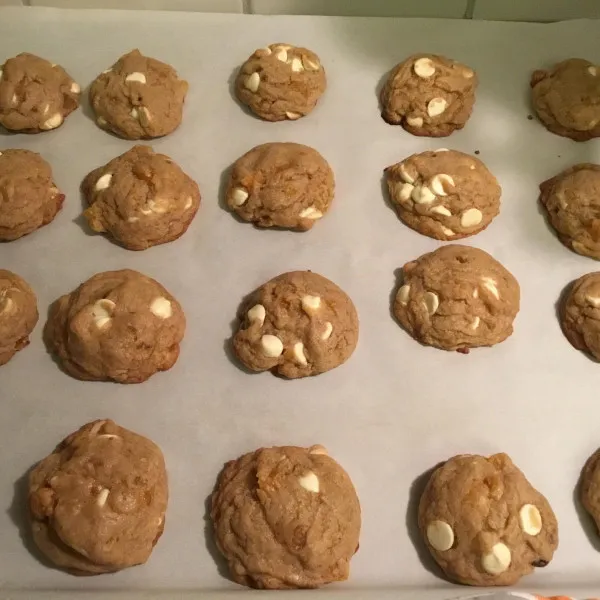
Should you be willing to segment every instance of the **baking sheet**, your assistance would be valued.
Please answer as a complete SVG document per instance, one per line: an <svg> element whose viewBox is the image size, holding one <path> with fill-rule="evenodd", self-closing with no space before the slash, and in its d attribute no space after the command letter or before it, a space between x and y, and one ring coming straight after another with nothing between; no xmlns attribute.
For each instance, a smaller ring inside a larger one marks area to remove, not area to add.
<svg viewBox="0 0 600 600"><path fill-rule="evenodd" d="M584 596L600 583L599 543L574 502L574 487L583 461L600 444L598 387L600 367L573 349L562 336L555 314L555 303L567 282L598 267L597 263L566 250L548 229L537 207L537 184L575 162L600 160L600 140L579 144L547 133L536 120L527 120L529 72L573 55L599 60L600 23L580 21L551 25L432 20L256 16L9 8L0 10L0 58L28 50L61 64L84 87L125 52L135 47L175 66L191 84L181 129L152 145L173 157L200 185L203 202L195 222L180 241L135 254L81 228L79 182L90 171L132 146L96 128L85 105L57 131L38 135L0 135L0 148L19 147L41 152L52 165L58 185L67 195L64 209L52 224L16 242L0 245L0 266L18 272L32 284L38 296L41 319L29 347L0 369L0 504L0 587L6 597L33 597L32 590L172 590L166 597L184 597L184 591L238 589L219 573L205 529L205 503L223 462L261 445L323 443L351 474L364 508L361 547L352 564L351 580L320 593L362 596L375 586L391 598L450 598L470 591L440 580L418 546L413 510L424 471L454 454L508 452L555 508L560 526L560 546L551 565L521 582L526 589ZM473 351L467 356L419 346L390 317L390 299L399 266L440 244L413 232L400 223L382 196L382 169L412 153L443 146L479 154L503 186L501 213L486 231L465 241L494 254L521 282L522 306L512 338L497 347ZM22 542L24 473L67 434L89 420L106 416L155 440L164 450L169 472L171 497L165 533L147 565L113 575L80 579L42 566ZM48 304L100 270L134 268L158 279L181 301L189 324L179 363L142 385L79 382L62 373L46 353L41 338ZM247 375L231 361L226 350L238 304L245 294L273 276L292 269L312 269L335 281L352 296L361 317L360 345L347 365L319 377L289 382L267 374ZM251 146L270 141L293 141L312 145L328 159L336 175L336 198L329 214L311 232L260 231L235 219L220 204L225 169ZM474 113L465 130L442 140L413 137L381 121L376 93L387 71L407 55L419 51L446 54L477 69L481 81ZM315 49L327 70L328 90L312 115L296 122L264 123L246 113L229 95L236 67L256 48L279 40Z"/></svg>

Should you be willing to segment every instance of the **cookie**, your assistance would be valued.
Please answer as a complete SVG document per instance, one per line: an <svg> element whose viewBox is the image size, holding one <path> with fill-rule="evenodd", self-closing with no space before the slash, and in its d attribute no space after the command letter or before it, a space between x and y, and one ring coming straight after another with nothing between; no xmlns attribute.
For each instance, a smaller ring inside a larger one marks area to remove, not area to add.
<svg viewBox="0 0 600 600"><path fill-rule="evenodd" d="M559 63L549 70L536 70L531 76L532 100L534 108L539 118L548 130L558 135L570 138L576 141L586 141L600 136L600 104L596 101L600 95L600 67L584 59L572 58Z"/></svg>
<svg viewBox="0 0 600 600"><path fill-rule="evenodd" d="M268 121L296 120L310 113L325 90L326 86L325 71L318 56L308 49L284 44L272 44L255 51L241 67L235 82L235 93L240 102L249 107L252 112L261 118Z"/></svg>
<svg viewBox="0 0 600 600"><path fill-rule="evenodd" d="M163 455L159 447L148 439L119 426L110 420L98 420L85 425L62 441L51 454L40 462L31 472L29 478L29 509L34 541L43 554L55 565L78 575L109 573L146 562L163 531L168 498L167 476Z"/></svg>
<svg viewBox="0 0 600 600"><path fill-rule="evenodd" d="M243 302L239 315L240 327L233 339L234 351L244 366L253 371L269 371L288 378L297 378L315 375L334 369L348 360L357 345L359 329L358 314L349 296L335 284L322 276L308 271L296 271L282 274L270 280L255 291Z"/></svg>
<svg viewBox="0 0 600 600"><path fill-rule="evenodd" d="M467 154L452 150L441 149L412 155L403 161L384 169L391 200L401 220L417 232L439 240L455 240L473 235L485 229L499 212L501 189L496 179L481 161Z"/></svg>
<svg viewBox="0 0 600 600"><path fill-rule="evenodd" d="M480 249L459 245L447 245L404 265L402 269L402 284L396 294L393 306L394 314L404 329L415 339L421 343L446 350L457 350L467 353L469 348L494 345L504 340L512 334L514 320L519 310L520 300L520 287L512 274L490 255Z"/></svg>
<svg viewBox="0 0 600 600"><path fill-rule="evenodd" d="M200 204L199 186L167 155L155 153L151 147L138 145L101 167L88 174L81 186L89 207L84 213L91 230L98 232L106 232L120 244L131 250L143 250L152 246L172 241L184 234L196 214Z"/></svg>
<svg viewBox="0 0 600 600"><path fill-rule="evenodd" d="M578 253L596 259L600 259L600 220L597 215L600 210L600 165L588 163L582 163L570 167L554 177L540 184L540 201L547 213L549 222L555 230L559 238L564 245Z"/></svg>
<svg viewBox="0 0 600 600"><path fill-rule="evenodd" d="M408 58L392 70L381 92L382 118L388 123L394 125L400 124L406 131L417 136L442 137L450 135L453 131L462 129L470 117L473 108L478 80L476 73L470 68L453 60L438 55L428 54L418 54Z"/></svg>
<svg viewBox="0 0 600 600"><path fill-rule="evenodd" d="M333 173L327 161L314 149L304 145L292 143L267 143L255 147L240 158L233 165L229 179L226 194L227 205L242 219L253 223L260 227L276 227L305 231L310 229L328 210L333 199L335 186Z"/></svg>
<svg viewBox="0 0 600 600"><path fill-rule="evenodd" d="M30 233L51 222L62 207L65 197L60 191L53 180L52 170L50 166L39 154L26 150L9 149L0 151L0 196L2 208L0 212L0 241L12 241Z"/></svg>
<svg viewBox="0 0 600 600"><path fill-rule="evenodd" d="M52 305L45 330L46 343L50 351L57 356L66 372L81 380L115 381L121 383L138 383L144 381L157 372L171 369L179 355L179 345L183 337L186 323L185 316L177 300L161 285L153 279L133 270L121 270L96 274L71 293L61 297Z"/></svg>
<svg viewBox="0 0 600 600"><path fill-rule="evenodd" d="M188 83L179 78L174 68L155 59L143 56L138 50L133 50L119 59L113 66L102 73L95 79L90 88L90 102L96 115L97 125L119 136L131 140L161 137L173 132L181 124L184 101L188 90Z"/></svg>
<svg viewBox="0 0 600 600"><path fill-rule="evenodd" d="M232 578L240 584L263 589L315 588L327 583L346 580L349 575L349 562L358 549L361 523L360 504L352 482L340 465L330 457L322 446L307 448L287 446L259 449L227 463L220 475L212 499L211 517L213 522L217 546L227 560Z"/></svg>
<svg viewBox="0 0 600 600"><path fill-rule="evenodd" d="M532 573L534 567L544 567L550 562L558 545L558 524L553 511L545 497L534 488L506 454L501 453L486 457L474 455L461 455L452 458L434 471L421 497L418 512L418 525L427 546L433 557L448 578L458 583L477 586L506 586L516 584L522 576Z"/></svg>
<svg viewBox="0 0 600 600"><path fill-rule="evenodd" d="M23 53L7 60L0 68L0 123L6 130L37 133L58 128L69 114L79 107L81 88L60 65L55 64L32 54Z"/></svg>
<svg viewBox="0 0 600 600"><path fill-rule="evenodd" d="M39 317L37 307L37 299L32 289L21 277L7 270L0 269L0 366L5 364L20 350L29 345L29 336L37 323Z"/></svg>
<svg viewBox="0 0 600 600"><path fill-rule="evenodd" d="M600 488L600 448L590 456L583 468L581 476L581 482L579 491L581 503L585 509L591 516L600 532L600 495L598 491Z"/></svg>

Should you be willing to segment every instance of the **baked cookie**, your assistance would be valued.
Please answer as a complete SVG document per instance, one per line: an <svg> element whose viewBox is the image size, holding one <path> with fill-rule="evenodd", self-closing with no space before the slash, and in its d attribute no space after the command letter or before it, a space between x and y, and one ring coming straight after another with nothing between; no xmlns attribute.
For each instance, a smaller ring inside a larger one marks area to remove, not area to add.
<svg viewBox="0 0 600 600"><path fill-rule="evenodd" d="M441 149L412 155L403 161L384 169L390 196L400 218L404 223L421 234L440 240L455 240L473 235L485 229L499 212L501 189L495 177L480 160L467 154L452 150Z"/></svg>
<svg viewBox="0 0 600 600"><path fill-rule="evenodd" d="M122 383L141 383L157 372L171 369L179 355L179 346L185 331L185 316L177 300L161 285L153 279L133 270L121 270L96 274L71 293L61 297L52 305L45 331L46 342L50 351L57 356L66 372L81 380L110 380Z"/></svg>
<svg viewBox="0 0 600 600"><path fill-rule="evenodd" d="M270 280L255 291L243 302L239 315L240 327L233 339L233 346L238 359L251 371L270 371L288 378L297 378L315 375L334 369L348 360L357 345L359 329L358 314L349 296L335 284L321 275L307 271L296 271L282 274Z"/></svg>
<svg viewBox="0 0 600 600"><path fill-rule="evenodd" d="M457 350L467 353L469 348L494 345L504 340L512 334L514 320L519 310L520 298L520 287L514 276L490 255L480 249L459 245L447 245L404 265L402 269L403 281L396 294L393 308L394 314L404 329L420 343L447 350Z"/></svg>
<svg viewBox="0 0 600 600"><path fill-rule="evenodd" d="M168 498L167 476L163 455L159 447L148 439L119 426L110 420L98 420L85 425L62 441L53 452L35 467L29 477L29 508L34 541L43 554L57 566L79 575L109 573L146 562L163 531Z"/></svg>
<svg viewBox="0 0 600 600"><path fill-rule="evenodd" d="M581 477L580 494L581 503L585 509L593 519L600 532L600 448L590 456L583 468Z"/></svg>
<svg viewBox="0 0 600 600"><path fill-rule="evenodd" d="M381 92L382 118L388 123L393 125L400 124L407 132L419 136L440 137L449 136L454 130L462 129L470 117L475 100L475 92L478 82L475 72L467 66L442 56L430 54L418 54L408 58L392 70Z"/></svg>
<svg viewBox="0 0 600 600"><path fill-rule="evenodd" d="M540 201L547 211L549 222L556 231L560 240L564 245L578 253L596 259L600 259L600 219L598 215L600 211L600 165L588 163L573 165L556 176L540 184Z"/></svg>
<svg viewBox="0 0 600 600"><path fill-rule="evenodd" d="M227 463L220 475L212 499L211 517L214 525L217 546L228 562L232 578L240 584L264 589L315 588L327 583L346 580L349 575L349 562L358 549L361 520L360 504L351 480L339 464L330 457L322 446L307 448L287 446L259 449Z"/></svg>
<svg viewBox="0 0 600 600"><path fill-rule="evenodd" d="M242 219L253 223L260 227L278 227L303 231L309 230L328 210L334 195L334 175L327 161L314 149L304 145L292 143L267 143L255 147L236 161L232 168L226 193L226 204Z"/></svg>
<svg viewBox="0 0 600 600"><path fill-rule="evenodd" d="M7 60L0 68L0 124L8 130L35 133L58 128L69 114L79 107L81 88L62 67L32 54L22 53Z"/></svg>
<svg viewBox="0 0 600 600"><path fill-rule="evenodd" d="M51 222L62 207L65 197L54 184L51 166L38 154L27 150L8 149L0 151L0 241L11 241L26 235Z"/></svg>
<svg viewBox="0 0 600 600"><path fill-rule="evenodd" d="M90 88L90 102L95 112L98 125L125 139L149 139L166 135L174 131L181 123L183 107L189 83L179 78L174 68L155 59L143 56L138 50L133 50L119 59L113 66L102 73L95 79Z"/></svg>
<svg viewBox="0 0 600 600"><path fill-rule="evenodd" d="M126 248L133 250L143 250L152 246L172 241L184 234L196 214L200 204L200 192L197 184L175 163L166 155L155 153L151 147L138 145L103 166L91 172L83 181L82 190L90 207L83 213L91 229L97 232L106 232Z"/></svg>
<svg viewBox="0 0 600 600"><path fill-rule="evenodd" d="M535 567L544 567L549 563L558 545L558 526L556 518L546 498L531 485L524 475L512 462L508 455L502 453L486 457L474 455L461 455L452 458L435 470L427 484L419 504L418 524L427 546L433 557L448 578L462 584L478 586L506 586L515 584L523 576L532 572Z"/></svg>
<svg viewBox="0 0 600 600"><path fill-rule="evenodd" d="M325 90L326 86L325 71L317 55L308 49L284 44L273 44L256 50L241 67L235 83L236 95L240 102L249 107L251 111L261 118L268 121L296 120L310 113Z"/></svg>
<svg viewBox="0 0 600 600"><path fill-rule="evenodd" d="M0 269L0 365L4 365L20 350L29 345L29 336L37 323L39 317L37 307L37 299L32 289L21 277L7 270Z"/></svg>
<svg viewBox="0 0 600 600"><path fill-rule="evenodd" d="M574 58L562 61L549 70L537 70L532 74L531 82L533 106L539 118L548 130L556 134L578 141L585 141L600 136L600 104L597 100L600 96L600 67L586 60Z"/></svg>

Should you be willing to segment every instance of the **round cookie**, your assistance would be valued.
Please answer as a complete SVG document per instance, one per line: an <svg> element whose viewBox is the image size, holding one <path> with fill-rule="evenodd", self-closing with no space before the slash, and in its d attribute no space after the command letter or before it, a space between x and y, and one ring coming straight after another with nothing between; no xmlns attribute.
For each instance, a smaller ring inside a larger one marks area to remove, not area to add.
<svg viewBox="0 0 600 600"><path fill-rule="evenodd" d="M126 139L148 139L164 136L174 131L181 124L184 101L188 90L188 83L179 78L174 68L155 59L143 56L138 50L133 50L119 59L113 66L102 73L95 79L90 88L90 102L96 115L98 125Z"/></svg>
<svg viewBox="0 0 600 600"><path fill-rule="evenodd" d="M596 259L600 259L600 219L598 215L600 211L600 165L588 163L581 163L567 169L556 176L540 184L540 201L546 210L550 224L556 231L560 240L564 245L578 253Z"/></svg>
<svg viewBox="0 0 600 600"><path fill-rule="evenodd" d="M57 566L79 575L109 573L146 562L163 531L168 498L167 476L163 455L159 447L148 439L119 426L110 420L98 420L85 425L62 441L55 450L32 470L29 477L29 508L34 541L43 554Z"/></svg>
<svg viewBox="0 0 600 600"><path fill-rule="evenodd" d="M51 222L62 207L65 197L54 184L51 166L38 154L27 150L8 149L0 151L0 198L2 202L2 209L0 213L0 241L12 241L30 233Z"/></svg>
<svg viewBox="0 0 600 600"><path fill-rule="evenodd" d="M39 317L37 307L37 299L32 289L21 277L7 270L0 269L0 365L4 365L20 350L29 345L29 336L37 323Z"/></svg>
<svg viewBox="0 0 600 600"><path fill-rule="evenodd" d="M481 161L467 154L452 150L441 149L412 155L403 161L384 169L390 196L400 218L404 223L421 234L440 240L455 240L473 235L485 229L499 212L501 189L496 179Z"/></svg>
<svg viewBox="0 0 600 600"><path fill-rule="evenodd" d="M532 99L534 108L539 118L548 130L556 134L578 141L586 141L600 136L600 105L597 100L600 95L600 67L584 59L572 58L559 63L549 70L536 70L531 76Z"/></svg>
<svg viewBox="0 0 600 600"><path fill-rule="evenodd" d="M453 131L462 129L470 117L475 100L475 92L478 82L477 76L473 70L462 64L442 56L430 54L418 54L408 58L392 70L381 92L382 118L388 123L393 125L400 124L407 132L418 136L441 137L450 135Z"/></svg>
<svg viewBox="0 0 600 600"><path fill-rule="evenodd" d="M321 275L307 271L296 271L282 274L270 280L255 291L243 302L239 315L240 327L233 339L233 346L238 359L251 371L269 371L288 378L297 378L315 375L331 370L346 362L353 352L358 342L359 324L357 312L349 296L335 284Z"/></svg>
<svg viewBox="0 0 600 600"><path fill-rule="evenodd" d="M309 230L328 210L333 199L335 185L333 172L325 159L314 149L304 145L292 143L267 143L255 147L238 159L233 165L226 192L226 204L242 219L253 223L260 227L278 227L303 231Z"/></svg>
<svg viewBox="0 0 600 600"><path fill-rule="evenodd" d="M581 476L580 495L580 499L583 506L593 519L600 532L600 448L590 456L583 468Z"/></svg>
<svg viewBox="0 0 600 600"><path fill-rule="evenodd" d="M91 229L97 232L106 232L126 248L133 250L143 250L152 246L172 241L184 234L196 214L200 204L199 186L167 155L155 153L151 147L138 145L103 166L91 172L83 181L82 190L89 206L84 214Z"/></svg>
<svg viewBox="0 0 600 600"><path fill-rule="evenodd" d="M171 369L179 355L179 346L185 331L185 316L177 300L161 285L153 279L133 270L121 270L97 274L82 284L73 292L58 299L52 306L45 330L45 337L49 350L57 356L66 372L81 380L115 381L121 383L141 383L157 372Z"/></svg>
<svg viewBox="0 0 600 600"><path fill-rule="evenodd" d="M535 567L544 567L549 563L558 545L558 524L553 511L545 497L534 488L505 453L485 457L474 455L461 455L452 458L434 471L421 497L418 512L418 525L427 546L433 557L449 579L462 584L478 586L506 586L515 584L523 576L532 572Z"/></svg>
<svg viewBox="0 0 600 600"><path fill-rule="evenodd" d="M32 54L23 53L7 60L0 68L0 124L8 130L35 133L58 128L69 114L79 107L81 88L60 65L55 64Z"/></svg>
<svg viewBox="0 0 600 600"><path fill-rule="evenodd" d="M349 562L358 549L361 520L360 504L352 482L340 465L327 455L327 451L321 446L305 448L287 446L260 449L227 463L220 475L212 499L211 517L214 525L217 546L228 562L232 578L240 584L265 589L312 588L349 578Z"/></svg>
<svg viewBox="0 0 600 600"><path fill-rule="evenodd" d="M254 114L267 121L296 120L310 113L325 90L326 86L325 71L317 55L308 49L287 44L272 44L266 47L256 50L241 67L235 82L236 95L240 102L249 107Z"/></svg>
<svg viewBox="0 0 600 600"><path fill-rule="evenodd" d="M393 311L400 324L415 339L421 343L446 350L456 350L467 353L469 348L494 345L504 340L512 334L514 320L519 310L520 298L520 287L514 276L490 255L480 249L459 245L447 245L404 265L402 269L403 281L395 296Z"/></svg>

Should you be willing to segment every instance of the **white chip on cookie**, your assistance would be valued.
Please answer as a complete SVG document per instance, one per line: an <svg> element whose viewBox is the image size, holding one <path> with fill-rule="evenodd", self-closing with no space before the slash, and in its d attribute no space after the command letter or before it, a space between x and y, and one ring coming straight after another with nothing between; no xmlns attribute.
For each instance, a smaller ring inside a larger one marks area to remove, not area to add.
<svg viewBox="0 0 600 600"><path fill-rule="evenodd" d="M519 511L519 522L522 530L527 534L531 536L537 536L542 530L542 518L539 510L534 504L524 504Z"/></svg>
<svg viewBox="0 0 600 600"><path fill-rule="evenodd" d="M261 337L261 344L264 355L271 358L275 358L280 356L283 352L283 343L278 337L274 335L266 334Z"/></svg>
<svg viewBox="0 0 600 600"><path fill-rule="evenodd" d="M108 489L107 488L103 488L99 493L96 500L96 504L100 507L103 507L106 503L110 493Z"/></svg>
<svg viewBox="0 0 600 600"><path fill-rule="evenodd" d="M497 287L496 282L492 277L481 277L482 286L486 288L495 298L499 300L500 298L499 292Z"/></svg>
<svg viewBox="0 0 600 600"><path fill-rule="evenodd" d="M116 304L111 300L102 298L96 301L92 308L92 317L97 328L101 329L110 324Z"/></svg>
<svg viewBox="0 0 600 600"><path fill-rule="evenodd" d="M306 356L304 350L304 344L301 342L296 342L293 347L293 353L295 361L300 365L305 366L308 364Z"/></svg>
<svg viewBox="0 0 600 600"><path fill-rule="evenodd" d="M315 207L312 206L302 210L299 214L299 218L320 219L323 215L323 213Z"/></svg>
<svg viewBox="0 0 600 600"><path fill-rule="evenodd" d="M410 285L405 284L400 287L397 293L397 299L402 305L406 305L408 302L409 297L410 293Z"/></svg>
<svg viewBox="0 0 600 600"><path fill-rule="evenodd" d="M310 314L315 311L319 309L321 304L321 299L319 296L311 295L304 295L301 301L303 310Z"/></svg>
<svg viewBox="0 0 600 600"><path fill-rule="evenodd" d="M125 81L129 83L134 82L140 83L142 84L146 84L146 77L144 73L140 72L135 72L128 74L125 79Z"/></svg>
<svg viewBox="0 0 600 600"><path fill-rule="evenodd" d="M467 228L475 226L480 224L483 219L483 215L481 211L475 208L470 208L472 209L468 209L461 214L460 222L462 227Z"/></svg>
<svg viewBox="0 0 600 600"><path fill-rule="evenodd" d="M301 487L310 492L315 493L319 493L320 489L320 485L319 480L317 476L314 472L310 471L299 478L298 481Z"/></svg>
<svg viewBox="0 0 600 600"><path fill-rule="evenodd" d="M427 114L431 117L435 117L441 115L446 109L448 104L446 100L440 97L436 97L429 101L427 105Z"/></svg>
<svg viewBox="0 0 600 600"><path fill-rule="evenodd" d="M450 175L442 173L434 176L431 180L430 185L432 190L436 195L441 196L446 196L447 194L444 184L454 187L454 180Z"/></svg>
<svg viewBox="0 0 600 600"><path fill-rule="evenodd" d="M94 187L94 191L101 191L107 189L110 185L112 178L112 173L106 173L99 178L96 183Z"/></svg>
<svg viewBox="0 0 600 600"><path fill-rule="evenodd" d="M41 128L47 130L55 129L61 125L63 121L63 117L61 113L56 113L42 124Z"/></svg>
<svg viewBox="0 0 600 600"><path fill-rule="evenodd" d="M436 70L434 64L432 60L426 57L416 60L413 66L413 70L417 76L425 79L429 78L434 75Z"/></svg>
<svg viewBox="0 0 600 600"><path fill-rule="evenodd" d="M257 304L250 308L247 313L247 317L250 322L258 322L260 327L263 325L266 317L266 311L265 307L261 304Z"/></svg>
<svg viewBox="0 0 600 600"><path fill-rule="evenodd" d="M427 539L432 547L437 551L444 552L453 547L455 537L453 529L449 524L441 520L434 520L427 527L426 533Z"/></svg>
<svg viewBox="0 0 600 600"><path fill-rule="evenodd" d="M494 545L489 552L483 555L481 560L483 569L491 575L498 575L506 571L510 566L512 558L510 550L504 543L500 542Z"/></svg>
<svg viewBox="0 0 600 600"><path fill-rule="evenodd" d="M250 194L246 190L240 187L236 187L232 192L231 197L235 206L242 206L247 200Z"/></svg>
<svg viewBox="0 0 600 600"><path fill-rule="evenodd" d="M325 321L325 328L322 334L321 335L321 340L326 341L330 337L333 330L333 326L331 322L327 321L326 323Z"/></svg>
<svg viewBox="0 0 600 600"><path fill-rule="evenodd" d="M439 305L439 299L438 295L432 292L425 292L423 296L423 303L428 313L431 315L435 314L437 312Z"/></svg>
<svg viewBox="0 0 600 600"><path fill-rule="evenodd" d="M411 197L415 203L420 204L429 204L433 202L436 198L435 194L426 186L415 186L411 193Z"/></svg>
<svg viewBox="0 0 600 600"><path fill-rule="evenodd" d="M170 318L173 314L172 303L166 298L162 297L158 297L154 299L150 305L150 311L156 316L162 319L166 319Z"/></svg>
<svg viewBox="0 0 600 600"><path fill-rule="evenodd" d="M244 85L248 90L252 92L256 92L260 85L260 76L258 72L254 72L244 81Z"/></svg>

